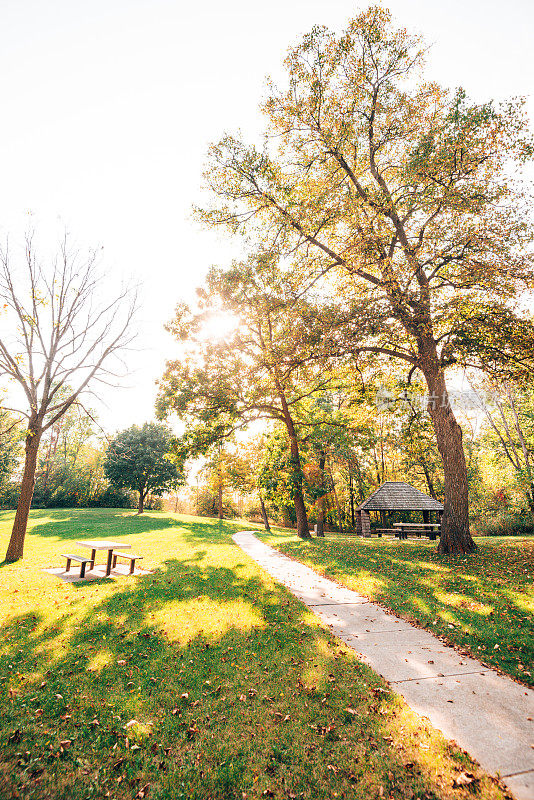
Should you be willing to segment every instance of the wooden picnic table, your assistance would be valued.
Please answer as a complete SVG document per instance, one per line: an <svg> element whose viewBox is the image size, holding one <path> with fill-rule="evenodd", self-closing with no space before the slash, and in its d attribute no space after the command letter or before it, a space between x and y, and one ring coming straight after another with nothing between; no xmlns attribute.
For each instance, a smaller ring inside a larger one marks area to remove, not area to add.
<svg viewBox="0 0 534 800"><path fill-rule="evenodd" d="M412 532L418 535L418 530L421 530L421 535L428 535L431 540L435 540L437 535L439 532L441 525L440 523L404 523L394 523L394 527L400 528L400 538L407 538L408 532ZM412 529L419 529L415 531Z"/></svg>
<svg viewBox="0 0 534 800"><path fill-rule="evenodd" d="M97 550L107 550L108 552L105 576L109 576L111 572L113 550L119 550L130 549L132 545L106 540L87 540L85 541L77 541L76 544L91 550L91 564L90 569L94 568Z"/></svg>

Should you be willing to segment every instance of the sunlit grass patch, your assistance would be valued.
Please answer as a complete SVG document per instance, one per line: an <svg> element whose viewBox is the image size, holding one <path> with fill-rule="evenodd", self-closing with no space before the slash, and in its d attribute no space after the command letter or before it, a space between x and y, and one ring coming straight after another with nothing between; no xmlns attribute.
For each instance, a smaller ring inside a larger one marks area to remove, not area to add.
<svg viewBox="0 0 534 800"><path fill-rule="evenodd" d="M143 518L113 510L89 512L38 512L28 543L25 562L1 567L0 694L3 712L0 722L0 797L29 799L103 797L130 800L144 796L156 800L211 800L276 798L305 800L389 798L468 799L471 790L452 788L456 776L466 768L476 777L476 796L482 800L503 800L500 788L415 714L348 648L317 623L317 618L285 589L270 579L231 542L234 525L154 513ZM43 562L56 563L58 552L81 538L122 538L144 556L154 571L145 577L66 585L39 570ZM384 591L385 578L369 570L375 592ZM10 517L4 515L3 541L8 535Z"/></svg>
<svg viewBox="0 0 534 800"><path fill-rule="evenodd" d="M230 629L237 628L245 633L256 627L264 627L265 623L260 613L255 609L251 603L240 600L231 601L214 605L212 601L205 599L198 599L186 604L182 601L176 601L169 604L164 608L150 615L150 621L166 635L170 642L185 644L200 634L213 642L224 637Z"/></svg>
<svg viewBox="0 0 534 800"><path fill-rule="evenodd" d="M435 591L434 596L440 603L457 608L462 608L486 616L494 612L494 608L492 605L480 603L479 601L463 594L441 591Z"/></svg>

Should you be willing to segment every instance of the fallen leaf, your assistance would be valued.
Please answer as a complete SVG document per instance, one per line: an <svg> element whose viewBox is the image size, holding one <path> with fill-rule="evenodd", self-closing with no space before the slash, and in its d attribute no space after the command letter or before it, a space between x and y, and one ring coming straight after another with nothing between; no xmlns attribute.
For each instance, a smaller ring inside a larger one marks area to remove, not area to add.
<svg viewBox="0 0 534 800"><path fill-rule="evenodd" d="M458 788L458 787L470 785L478 780L472 773L463 772L453 779L453 788Z"/></svg>

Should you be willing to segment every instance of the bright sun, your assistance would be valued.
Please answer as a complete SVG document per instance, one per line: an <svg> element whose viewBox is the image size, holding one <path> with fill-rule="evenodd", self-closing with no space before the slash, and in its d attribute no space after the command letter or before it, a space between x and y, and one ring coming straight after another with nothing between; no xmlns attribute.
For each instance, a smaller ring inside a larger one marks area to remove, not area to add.
<svg viewBox="0 0 534 800"><path fill-rule="evenodd" d="M223 339L232 334L238 324L238 319L233 315L222 313L217 313L210 317L203 327L203 331L202 338L216 340Z"/></svg>

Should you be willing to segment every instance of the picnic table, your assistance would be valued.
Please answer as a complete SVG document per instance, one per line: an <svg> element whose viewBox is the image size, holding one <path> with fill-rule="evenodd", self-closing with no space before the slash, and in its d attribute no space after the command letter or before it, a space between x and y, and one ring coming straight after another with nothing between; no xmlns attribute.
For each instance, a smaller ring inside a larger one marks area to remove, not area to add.
<svg viewBox="0 0 534 800"><path fill-rule="evenodd" d="M91 564L90 569L94 568L96 556L96 551L101 550L105 550L108 552L107 559L106 570L105 574L107 578L111 573L113 553L114 550L121 550L130 549L132 545L106 540L87 540L85 541L77 541L76 544L91 550Z"/></svg>
<svg viewBox="0 0 534 800"><path fill-rule="evenodd" d="M394 523L394 527L399 528L401 539L407 539L409 533L418 536L428 535L431 540L435 540L440 531L441 523L405 523L402 522L398 523Z"/></svg>

